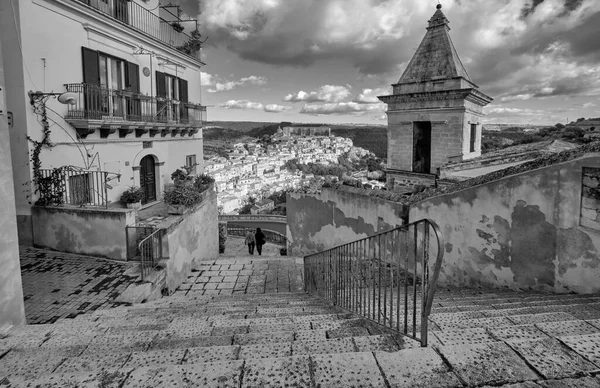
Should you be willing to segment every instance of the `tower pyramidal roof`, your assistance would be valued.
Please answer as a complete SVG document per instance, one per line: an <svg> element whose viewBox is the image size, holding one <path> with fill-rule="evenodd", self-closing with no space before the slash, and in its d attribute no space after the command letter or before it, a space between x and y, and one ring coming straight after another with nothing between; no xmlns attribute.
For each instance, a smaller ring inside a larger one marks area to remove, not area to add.
<svg viewBox="0 0 600 388"><path fill-rule="evenodd" d="M438 3L436 12L428 22L427 32L419 47L398 82L398 84L421 82L431 80L456 78L461 77L470 82L472 82L457 53L449 34L450 29L449 25L449 21L441 10L442 6Z"/></svg>

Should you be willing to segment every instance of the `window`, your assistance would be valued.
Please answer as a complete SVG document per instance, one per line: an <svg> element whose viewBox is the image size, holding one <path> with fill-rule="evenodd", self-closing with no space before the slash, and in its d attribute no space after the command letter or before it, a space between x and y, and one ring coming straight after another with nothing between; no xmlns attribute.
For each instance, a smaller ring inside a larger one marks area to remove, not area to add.
<svg viewBox="0 0 600 388"><path fill-rule="evenodd" d="M188 102L188 84L186 80L176 77L172 75L160 72L156 72L156 96L165 100L158 103L158 116L164 121L180 121L181 119L186 120L188 119L188 109L186 105ZM181 104L174 104L173 101L177 101Z"/></svg>
<svg viewBox="0 0 600 388"><path fill-rule="evenodd" d="M125 115L139 114L139 99L131 94L125 96L121 91L128 90L134 94L139 94L139 66L119 58L82 47L83 79L83 90L87 118L100 119L104 116L113 116L125 118Z"/></svg>
<svg viewBox="0 0 600 388"><path fill-rule="evenodd" d="M477 130L477 124L471 124L470 137L470 152L475 152L475 146Z"/></svg>
<svg viewBox="0 0 600 388"><path fill-rule="evenodd" d="M196 165L197 167L196 159L196 155L187 155L186 158L186 167L193 167L193 170L192 168L190 174L196 174L197 172L197 170Z"/></svg>

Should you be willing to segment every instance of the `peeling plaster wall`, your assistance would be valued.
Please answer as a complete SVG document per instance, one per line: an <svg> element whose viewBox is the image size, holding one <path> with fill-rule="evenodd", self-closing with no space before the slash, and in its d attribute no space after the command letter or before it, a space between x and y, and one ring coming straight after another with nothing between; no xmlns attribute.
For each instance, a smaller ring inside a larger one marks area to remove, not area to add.
<svg viewBox="0 0 600 388"><path fill-rule="evenodd" d="M180 217L177 221L167 228L166 235L163 239L163 254L168 257L166 282L170 294L174 292L190 273L194 262L216 259L219 254L217 197L214 189L206 192L206 196L199 206L189 213Z"/></svg>
<svg viewBox="0 0 600 388"><path fill-rule="evenodd" d="M32 208L33 230L33 239L36 246L50 248L58 251L104 257L117 260L127 260L127 248L125 226L135 224L135 212L130 209L90 209L55 207L34 207Z"/></svg>
<svg viewBox="0 0 600 388"><path fill-rule="evenodd" d="M583 167L600 166L600 154L593 155L508 177L460 191L428 199L411 206L409 216L411 222L428 217L438 223L445 237L445 254L439 283L459 286L487 286L560 292L594 293L600 291L600 232L580 226L580 217Z"/></svg>
<svg viewBox="0 0 600 388"><path fill-rule="evenodd" d="M357 240L379 232L391 229L403 224L402 217L405 213L405 206L399 203L388 201L381 199L333 189L324 188L320 194L289 193L287 199L287 225L288 255L302 256L318 252L342 244Z"/></svg>

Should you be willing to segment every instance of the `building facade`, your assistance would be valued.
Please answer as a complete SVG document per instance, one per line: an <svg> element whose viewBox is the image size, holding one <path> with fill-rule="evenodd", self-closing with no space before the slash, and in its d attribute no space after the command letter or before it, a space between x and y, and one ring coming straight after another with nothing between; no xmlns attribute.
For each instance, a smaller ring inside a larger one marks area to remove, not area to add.
<svg viewBox="0 0 600 388"><path fill-rule="evenodd" d="M478 86L472 82L457 53L449 34L450 29L448 20L438 4L435 14L430 20L425 37L405 70L398 83L393 85L393 95L379 97L380 100L388 105L388 186L394 189L419 184L431 184L435 181L436 169L449 162L467 160L481 155L481 139L483 107L491 102L492 98L478 91Z"/></svg>
<svg viewBox="0 0 600 388"><path fill-rule="evenodd" d="M170 174L180 166L197 164L196 173L203 173L202 123L206 120L206 110L201 104L200 61L200 40L197 34L180 31L180 26L193 27L193 23L175 19L155 0L7 0L0 3L0 37L5 49L4 64L6 77L7 109L12 115L11 142L19 234L21 242L31 242L31 206L45 194L38 183L42 177L53 177L54 188L60 186L62 202L68 205L109 207L116 206L121 194L130 186L140 186L144 192L144 203L152 203L161 197L164 185L171 182Z"/></svg>

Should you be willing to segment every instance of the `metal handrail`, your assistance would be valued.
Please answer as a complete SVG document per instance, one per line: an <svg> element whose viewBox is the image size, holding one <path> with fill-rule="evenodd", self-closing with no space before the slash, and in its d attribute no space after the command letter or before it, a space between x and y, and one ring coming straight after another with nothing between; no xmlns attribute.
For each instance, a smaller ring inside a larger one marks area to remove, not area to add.
<svg viewBox="0 0 600 388"><path fill-rule="evenodd" d="M148 273L149 273L155 268L157 263L162 257L162 231L165 229L158 228L146 237L137 245L141 256L140 264L141 268L141 279L144 280Z"/></svg>
<svg viewBox="0 0 600 388"><path fill-rule="evenodd" d="M305 257L305 290L336 305L420 342L423 347L428 345L428 318L431 312L436 287L444 255L444 238L436 222L425 219L345 244ZM430 269L429 252L432 247L437 249L436 261ZM420 326L418 322L418 305L420 305ZM436 240L429 239L432 232Z"/></svg>
<svg viewBox="0 0 600 388"><path fill-rule="evenodd" d="M243 214L238 215L219 215L219 221L228 221L235 220L239 221L254 220L270 220L283 222L287 222L287 218L286 216L266 214L257 214L253 215Z"/></svg>

